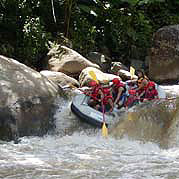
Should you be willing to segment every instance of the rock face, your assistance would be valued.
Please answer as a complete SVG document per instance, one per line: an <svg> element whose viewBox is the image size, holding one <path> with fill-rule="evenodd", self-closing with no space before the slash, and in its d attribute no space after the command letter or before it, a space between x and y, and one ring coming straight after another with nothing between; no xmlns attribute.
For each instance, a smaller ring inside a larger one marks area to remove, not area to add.
<svg viewBox="0 0 179 179"><path fill-rule="evenodd" d="M111 68L112 59L109 57L101 53L97 52L90 52L87 56L90 61L94 63L99 65L100 66L102 71L105 72L109 72L110 66Z"/></svg>
<svg viewBox="0 0 179 179"><path fill-rule="evenodd" d="M173 115L171 119L172 119L170 125L169 124L168 129L165 133L165 142L169 148L174 147L178 147L179 145L179 98L177 98L177 99L173 101L169 107L170 107L172 111L173 109Z"/></svg>
<svg viewBox="0 0 179 179"><path fill-rule="evenodd" d="M109 81L115 78L119 78L120 80L122 79L118 76L111 74L104 73L98 69L90 67L88 67L84 69L81 73L79 77L80 86L82 87L83 86L88 84L88 82L93 78L89 75L89 71L94 71L94 72L96 75L96 77L99 82L108 81Z"/></svg>
<svg viewBox="0 0 179 179"><path fill-rule="evenodd" d="M59 86L63 87L67 85L72 85L78 87L79 87L79 82L75 79L64 74L65 73L60 72L56 72L44 70L45 71L41 71L40 73L45 76L50 80L57 84Z"/></svg>
<svg viewBox="0 0 179 179"><path fill-rule="evenodd" d="M111 65L111 72L115 74L117 74L119 70L124 70L128 71L128 68L120 62L112 62Z"/></svg>
<svg viewBox="0 0 179 179"><path fill-rule="evenodd" d="M57 46L55 47L49 51L48 56L49 60L48 61L48 69L51 71L61 72L64 73L69 76L73 77L77 77L84 68L88 67L92 67L99 68L99 66L95 64L94 64L81 55L75 51L67 47L63 46Z"/></svg>
<svg viewBox="0 0 179 179"><path fill-rule="evenodd" d="M137 76L135 75L132 77L130 72L125 70L122 70L122 69L118 71L117 75L121 77L123 81L131 80L131 78L136 79L137 79Z"/></svg>
<svg viewBox="0 0 179 179"><path fill-rule="evenodd" d="M28 135L41 135L47 132L49 128L53 126L53 113L55 112L54 103L55 99L62 90L56 85L38 72L14 60L0 55L0 118L0 139L8 140L9 139L13 139L16 134L21 136Z"/></svg>
<svg viewBox="0 0 179 179"><path fill-rule="evenodd" d="M169 107L172 103L169 101L153 101L149 102L145 102L130 109L128 111L124 116L120 116L120 120L118 124L117 124L111 129L110 134L118 138L120 138L126 135L130 138L133 139L137 140L154 142L160 144L161 147L168 147L169 143L171 143L172 142L174 137L169 138L168 131L170 127L174 115L174 111L173 108ZM176 131L171 130L169 131L174 131L169 135L174 136L175 136Z"/></svg>
<svg viewBox="0 0 179 179"><path fill-rule="evenodd" d="M129 72L127 67L125 66L120 62L112 62L111 72L116 75L121 77L123 81L126 81L131 79L131 75L130 72ZM133 78L133 79L137 79L137 78L136 74Z"/></svg>
<svg viewBox="0 0 179 179"><path fill-rule="evenodd" d="M179 79L179 29L179 25L173 25L171 26L163 27L156 32L154 36L154 45L151 49L151 52L149 62L149 77L154 80L160 82L170 81L174 81Z"/></svg>

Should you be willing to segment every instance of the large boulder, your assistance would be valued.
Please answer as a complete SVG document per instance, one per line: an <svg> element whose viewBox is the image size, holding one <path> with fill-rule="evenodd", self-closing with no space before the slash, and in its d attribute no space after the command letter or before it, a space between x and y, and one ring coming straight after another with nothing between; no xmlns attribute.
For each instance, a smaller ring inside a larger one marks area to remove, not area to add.
<svg viewBox="0 0 179 179"><path fill-rule="evenodd" d="M88 67L92 67L99 68L99 66L98 65L91 62L81 55L75 51L69 48L64 46L57 45L49 51L48 56L48 69L51 71L61 72L64 73L69 76L73 77L77 77L81 72L84 68Z"/></svg>
<svg viewBox="0 0 179 179"><path fill-rule="evenodd" d="M111 65L111 69L110 69L112 73L117 74L119 70L126 70L127 72L128 68L120 62L112 62Z"/></svg>
<svg viewBox="0 0 179 179"><path fill-rule="evenodd" d="M123 81L125 81L133 79L137 79L137 76L136 75L132 76L130 72L125 70L122 70L122 69L118 71L117 75L121 77Z"/></svg>
<svg viewBox="0 0 179 179"><path fill-rule="evenodd" d="M122 79L118 76L112 74L104 73L98 69L92 67L88 67L84 69L81 73L79 77L79 82L81 87L89 84L87 83L92 79L94 78L88 73L91 71L93 71L94 72L96 77L99 82L108 82L115 78L119 78L120 80Z"/></svg>
<svg viewBox="0 0 179 179"><path fill-rule="evenodd" d="M120 79L121 77L123 81L131 80L131 74L128 70L128 68L120 62L112 62L111 68L111 72L114 74L118 76L120 76ZM137 79L137 77L135 74L132 78L135 79Z"/></svg>
<svg viewBox="0 0 179 179"><path fill-rule="evenodd" d="M6 140L15 138L18 134L19 136L30 135L41 135L46 133L50 128L54 126L54 121L53 116L55 111L55 107L54 103L56 99L62 91L59 87L38 72L24 65L13 59L2 56L0 56L0 118L0 139Z"/></svg>
<svg viewBox="0 0 179 179"><path fill-rule="evenodd" d="M174 128L170 127L172 122L175 115L175 106L172 105L174 101L162 100L154 101L156 100L148 102L143 102L142 104L134 106L135 107L131 108L123 115L119 117L120 119L118 124L117 124L113 127L109 131L111 135L117 138L121 138L125 136L127 136L131 139L135 140L139 140L147 142L154 142L160 144L161 147L168 147L169 144L173 142L174 136L177 137L176 132L178 135L178 126L173 125ZM168 134L169 130L172 133ZM175 127L175 131L171 130L174 129Z"/></svg>
<svg viewBox="0 0 179 179"><path fill-rule="evenodd" d="M131 64L130 65L136 69L144 69L145 67L145 61L135 59L131 59Z"/></svg>
<svg viewBox="0 0 179 179"><path fill-rule="evenodd" d="M78 87L79 87L79 82L75 79L71 77L70 77L65 74L61 72L56 72L45 70L41 71L40 73L45 76L50 80L57 84L59 86L64 87L70 84L71 85Z"/></svg>
<svg viewBox="0 0 179 179"><path fill-rule="evenodd" d="M165 133L165 142L169 148L174 147L178 147L179 145L179 98L176 98L176 100L172 100L169 106L168 107L172 112L173 110L173 114L172 118L169 118L170 122Z"/></svg>
<svg viewBox="0 0 179 179"><path fill-rule="evenodd" d="M179 79L179 29L179 25L174 25L170 26L167 26L160 29L154 34L154 44L151 50L149 62L149 75L150 79L152 79L158 82L164 82L175 81Z"/></svg>
<svg viewBox="0 0 179 179"><path fill-rule="evenodd" d="M109 72L110 66L111 68L112 59L109 57L101 53L97 52L90 52L87 56L88 59L92 62L99 65L100 67L103 72Z"/></svg>

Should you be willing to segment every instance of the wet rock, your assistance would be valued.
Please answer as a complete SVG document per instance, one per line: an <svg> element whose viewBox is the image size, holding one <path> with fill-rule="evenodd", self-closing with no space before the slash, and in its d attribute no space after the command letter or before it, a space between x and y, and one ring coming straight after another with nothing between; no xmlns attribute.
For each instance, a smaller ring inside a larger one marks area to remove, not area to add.
<svg viewBox="0 0 179 179"><path fill-rule="evenodd" d="M131 59L131 64L130 65L136 69L144 69L145 65L145 62L141 61L142 60Z"/></svg>
<svg viewBox="0 0 179 179"><path fill-rule="evenodd" d="M109 57L101 53L97 52L90 52L87 56L88 59L92 62L99 65L102 71L105 72L109 72L109 70L111 66L112 59Z"/></svg>
<svg viewBox="0 0 179 179"><path fill-rule="evenodd" d="M131 76L130 72L129 72L127 67L120 62L112 62L111 71L112 73L118 76L120 76L120 78L124 81L131 80ZM136 74L133 78L133 79L137 79L137 78Z"/></svg>
<svg viewBox="0 0 179 179"><path fill-rule="evenodd" d="M79 82L81 87L89 84L87 83L92 79L93 79L89 73L91 71L93 71L96 75L97 80L100 82L108 81L108 82L114 78L119 78L120 80L122 79L118 76L112 74L104 73L98 69L90 67L88 67L84 69L81 73L79 77Z"/></svg>
<svg viewBox="0 0 179 179"><path fill-rule="evenodd" d="M158 101L149 102L145 102L130 109L130 110L126 111L126 114L121 118L119 123L113 128L111 129L110 134L115 137L120 138L124 136L127 136L132 139L136 140L140 140L146 142L154 142L159 144L163 147L167 147L169 145L166 141L166 134L171 123L173 116L173 110L169 108L170 102L166 100L156 100Z"/></svg>
<svg viewBox="0 0 179 179"><path fill-rule="evenodd" d="M72 85L78 87L79 87L79 82L75 79L64 74L65 73L60 72L56 72L45 70L43 71L40 72L40 73L45 76L50 80L52 81L59 86L64 87L68 85Z"/></svg>
<svg viewBox="0 0 179 179"><path fill-rule="evenodd" d="M178 81L179 77L179 29L179 25L170 25L172 26L167 26L160 29L155 33L154 38L154 44L150 51L149 62L149 77L153 80L159 82L161 82Z"/></svg>
<svg viewBox="0 0 179 179"><path fill-rule="evenodd" d="M168 106L173 112L173 116L172 114L170 125L168 125L168 128L165 134L165 136L164 141L167 146L167 147L171 148L172 147L178 147L179 145L179 99L178 97L175 101L174 99L170 106Z"/></svg>
<svg viewBox="0 0 179 179"><path fill-rule="evenodd" d="M131 80L131 77L133 79L137 79L137 76L135 75L132 77L130 72L125 70L122 70L122 69L118 71L117 75L121 77L123 81Z"/></svg>
<svg viewBox="0 0 179 179"><path fill-rule="evenodd" d="M117 74L119 70L123 70L128 71L128 68L120 62L112 62L111 65L111 72L115 74Z"/></svg>
<svg viewBox="0 0 179 179"><path fill-rule="evenodd" d="M55 111L55 107L54 103L56 99L59 95L62 96L63 92L59 87L38 72L24 65L13 59L2 56L0 56L0 111L0 139L13 139L15 135L23 136L26 135L42 135L47 132L50 128L54 127L54 122L53 115Z"/></svg>

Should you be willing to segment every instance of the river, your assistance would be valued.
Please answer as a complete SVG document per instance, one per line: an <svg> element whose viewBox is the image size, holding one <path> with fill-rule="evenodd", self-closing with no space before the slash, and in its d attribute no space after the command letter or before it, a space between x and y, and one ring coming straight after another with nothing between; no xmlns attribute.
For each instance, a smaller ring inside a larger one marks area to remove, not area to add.
<svg viewBox="0 0 179 179"><path fill-rule="evenodd" d="M25 137L21 138L21 142L19 144L15 144L12 142L8 142L0 141L0 178L5 179L175 179L179 178L179 147L175 147L167 149L160 148L157 143L148 142L144 142L136 140L132 140L125 136L121 139L116 139L110 136L106 139L101 136L101 130L92 128L88 125L81 122L70 112L70 103L65 101L63 107L59 108L56 113L57 125L56 131L54 135L49 134L43 137Z"/></svg>

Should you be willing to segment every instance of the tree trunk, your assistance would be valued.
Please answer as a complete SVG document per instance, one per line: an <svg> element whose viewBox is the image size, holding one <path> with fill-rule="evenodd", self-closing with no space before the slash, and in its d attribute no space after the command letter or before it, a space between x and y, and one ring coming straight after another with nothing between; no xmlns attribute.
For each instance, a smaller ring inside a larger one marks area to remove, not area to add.
<svg viewBox="0 0 179 179"><path fill-rule="evenodd" d="M70 21L72 8L73 0L66 0L65 16L64 27L65 25L64 30L65 28L64 33L64 35L67 39L69 36L69 31Z"/></svg>

